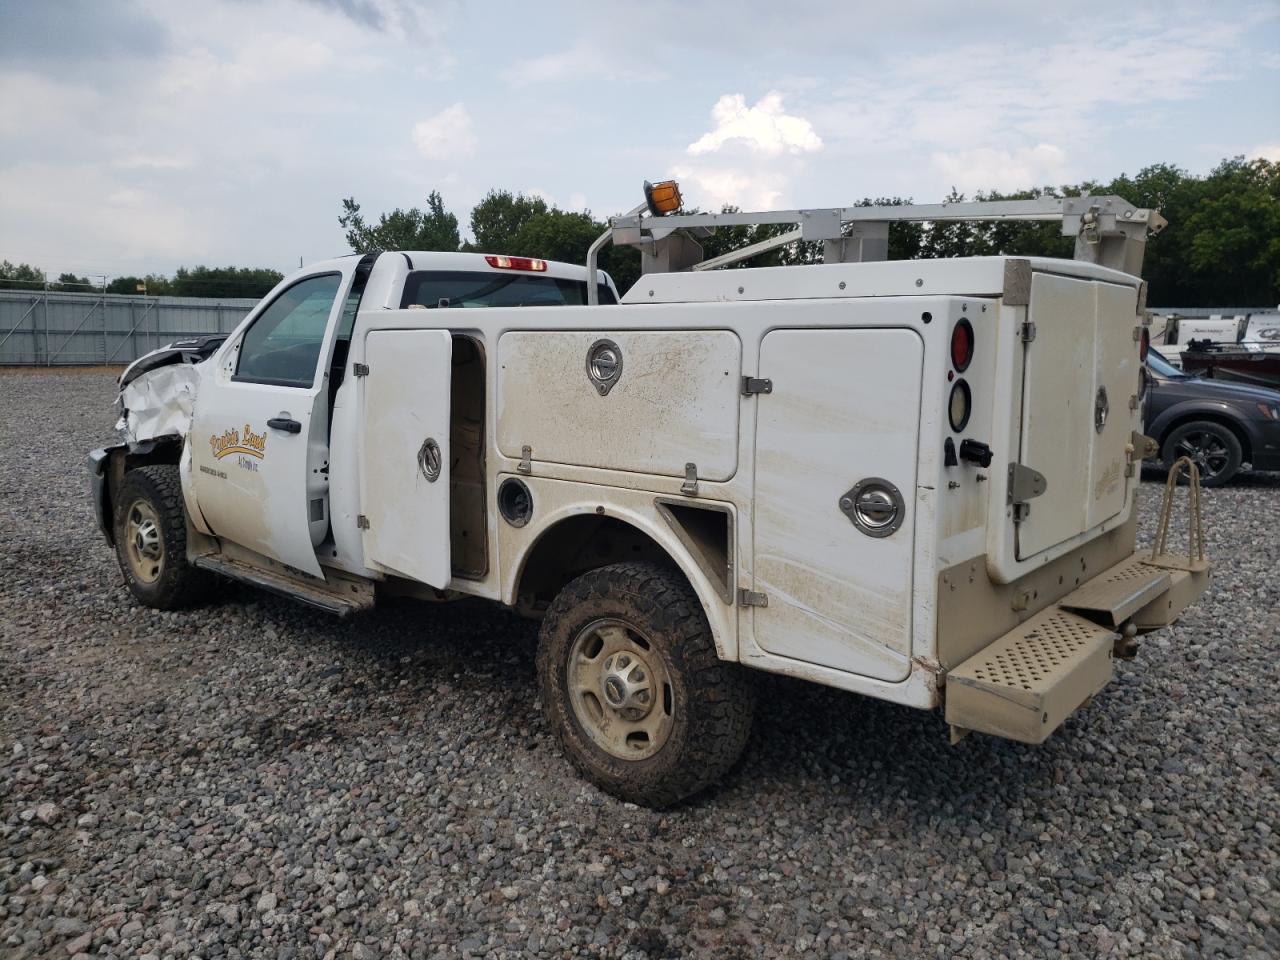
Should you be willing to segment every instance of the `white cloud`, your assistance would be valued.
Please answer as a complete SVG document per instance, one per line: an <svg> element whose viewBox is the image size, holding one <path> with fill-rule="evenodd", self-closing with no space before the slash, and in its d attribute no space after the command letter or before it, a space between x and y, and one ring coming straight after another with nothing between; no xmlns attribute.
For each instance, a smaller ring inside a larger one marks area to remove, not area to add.
<svg viewBox="0 0 1280 960"><path fill-rule="evenodd" d="M956 47L928 46L888 61L880 73L855 72L847 83L833 85L829 99L814 105L808 115L828 136L827 153L849 165L903 170L903 176L889 188L919 192L922 170L933 171L928 196L953 184L964 189L1029 187L1078 178L1115 176L1117 154L1151 156L1126 145L1161 140L1169 135L1169 117L1182 111L1177 105L1211 97L1241 69L1240 51L1250 31L1249 17L1157 17L1105 38L1088 29L1067 29L1046 43L975 42Z"/></svg>
<svg viewBox="0 0 1280 960"><path fill-rule="evenodd" d="M711 110L715 127L686 148L690 155L697 156L718 151L728 144L741 144L754 152L770 155L807 153L820 150L823 144L810 122L802 117L789 115L784 112L781 93L770 91L753 106L748 107L742 94L722 95Z"/></svg>
<svg viewBox="0 0 1280 960"><path fill-rule="evenodd" d="M733 167L708 167L700 166L676 166L671 173L680 182L687 205L718 210L727 204L750 210L770 209L780 206L789 178L772 170L751 171Z"/></svg>
<svg viewBox="0 0 1280 960"><path fill-rule="evenodd" d="M1261 158L1276 163L1280 163L1280 142L1258 145L1246 153L1249 158Z"/></svg>
<svg viewBox="0 0 1280 960"><path fill-rule="evenodd" d="M931 166L949 184L968 194L981 189L1007 190L1065 183L1074 179L1075 175L1062 148L1052 144L1041 143L1031 147L1012 150L985 147L948 152L934 152L930 158Z"/></svg>
<svg viewBox="0 0 1280 960"><path fill-rule="evenodd" d="M627 65L630 58L626 52L602 43L581 39L565 49L518 60L501 72L502 79L511 84L519 86L589 79L594 82L605 80L620 82L656 82L666 78L665 72L653 66L650 60L635 66Z"/></svg>
<svg viewBox="0 0 1280 960"><path fill-rule="evenodd" d="M428 159L444 159L468 156L474 152L476 145L470 114L462 103L456 103L433 116L414 124L412 132L412 139L419 152Z"/></svg>

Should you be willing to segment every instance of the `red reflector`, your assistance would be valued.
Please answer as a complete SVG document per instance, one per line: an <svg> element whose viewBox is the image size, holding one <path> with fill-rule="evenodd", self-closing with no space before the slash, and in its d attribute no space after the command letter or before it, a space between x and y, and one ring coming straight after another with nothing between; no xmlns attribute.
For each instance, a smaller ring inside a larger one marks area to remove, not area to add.
<svg viewBox="0 0 1280 960"><path fill-rule="evenodd" d="M493 268L519 270L537 272L545 272L548 267L546 260L532 258L497 255L487 255L485 258L489 265Z"/></svg>
<svg viewBox="0 0 1280 960"><path fill-rule="evenodd" d="M1144 326L1141 331L1140 338L1140 361L1145 362L1149 351L1150 343L1150 336L1149 329Z"/></svg>
<svg viewBox="0 0 1280 960"><path fill-rule="evenodd" d="M962 372L967 369L972 359L974 350L974 331L968 320L962 319L953 330L951 341L951 360L957 371Z"/></svg>

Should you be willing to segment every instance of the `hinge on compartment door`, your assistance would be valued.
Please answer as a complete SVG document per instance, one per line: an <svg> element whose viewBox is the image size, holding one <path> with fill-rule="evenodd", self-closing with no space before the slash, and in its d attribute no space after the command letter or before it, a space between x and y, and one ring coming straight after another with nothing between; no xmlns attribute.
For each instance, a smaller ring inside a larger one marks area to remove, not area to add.
<svg viewBox="0 0 1280 960"><path fill-rule="evenodd" d="M518 473L526 475L531 474L532 467L531 462L532 448L528 445L523 445L521 458L516 468Z"/></svg>
<svg viewBox="0 0 1280 960"><path fill-rule="evenodd" d="M768 598L766 593L753 591L746 588L740 588L738 591L738 605L745 607L768 607Z"/></svg>
<svg viewBox="0 0 1280 960"><path fill-rule="evenodd" d="M1029 501L1044 494L1047 488L1047 481L1044 475L1033 469L1017 463L1010 463L1008 469L1007 503L1013 507L1013 518L1015 522L1020 522L1028 517L1030 513Z"/></svg>
<svg viewBox="0 0 1280 960"><path fill-rule="evenodd" d="M356 524L358 529L366 530L370 529L370 521L366 515L360 514L357 518Z"/></svg>
<svg viewBox="0 0 1280 960"><path fill-rule="evenodd" d="M1133 477L1137 470L1137 465L1143 461L1157 456L1159 452L1159 445L1157 441L1137 431L1132 431L1129 443L1126 448L1127 465L1125 471L1125 477Z"/></svg>
<svg viewBox="0 0 1280 960"><path fill-rule="evenodd" d="M695 463L690 462L685 464L685 479L681 486L681 493L687 496L696 496L698 492L698 485L697 468Z"/></svg>
<svg viewBox="0 0 1280 960"><path fill-rule="evenodd" d="M749 396L761 394L770 394L772 391L772 379L755 378L743 375L741 391L744 396Z"/></svg>
<svg viewBox="0 0 1280 960"><path fill-rule="evenodd" d="M1036 337L1036 326L1034 322L1030 321L1024 321L1021 326L1020 338L1023 343L1030 343L1034 341Z"/></svg>
<svg viewBox="0 0 1280 960"><path fill-rule="evenodd" d="M353 363L353 376L358 377L364 377L369 375L370 369L368 365L361 363Z"/></svg>

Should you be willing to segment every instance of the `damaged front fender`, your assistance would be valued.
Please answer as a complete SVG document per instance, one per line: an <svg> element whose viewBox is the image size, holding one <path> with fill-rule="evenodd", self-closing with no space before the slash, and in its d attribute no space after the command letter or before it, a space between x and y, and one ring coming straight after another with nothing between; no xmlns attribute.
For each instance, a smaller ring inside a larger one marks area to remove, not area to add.
<svg viewBox="0 0 1280 960"><path fill-rule="evenodd" d="M123 440L131 445L165 436L185 437L190 427L199 376L198 367L187 364L173 364L148 371L124 385L120 394L121 415L116 426Z"/></svg>

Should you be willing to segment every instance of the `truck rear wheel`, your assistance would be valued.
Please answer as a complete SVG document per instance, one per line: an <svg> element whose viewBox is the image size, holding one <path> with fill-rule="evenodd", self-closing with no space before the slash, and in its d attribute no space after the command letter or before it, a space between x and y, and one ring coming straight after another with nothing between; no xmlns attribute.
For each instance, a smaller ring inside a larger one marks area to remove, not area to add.
<svg viewBox="0 0 1280 960"><path fill-rule="evenodd" d="M198 599L208 581L208 575L190 566L186 554L186 522L178 467L169 465L147 465L127 472L115 497L114 508L114 535L117 558L130 592L144 605L163 610L179 609Z"/></svg>
<svg viewBox="0 0 1280 960"><path fill-rule="evenodd" d="M667 806L693 794L721 778L738 759L749 734L755 695L742 667L719 659L697 595L677 572L651 563L620 563L589 572L571 582L556 597L542 623L538 653L538 670L545 715L572 762L588 779L623 800L656 807Z"/></svg>

